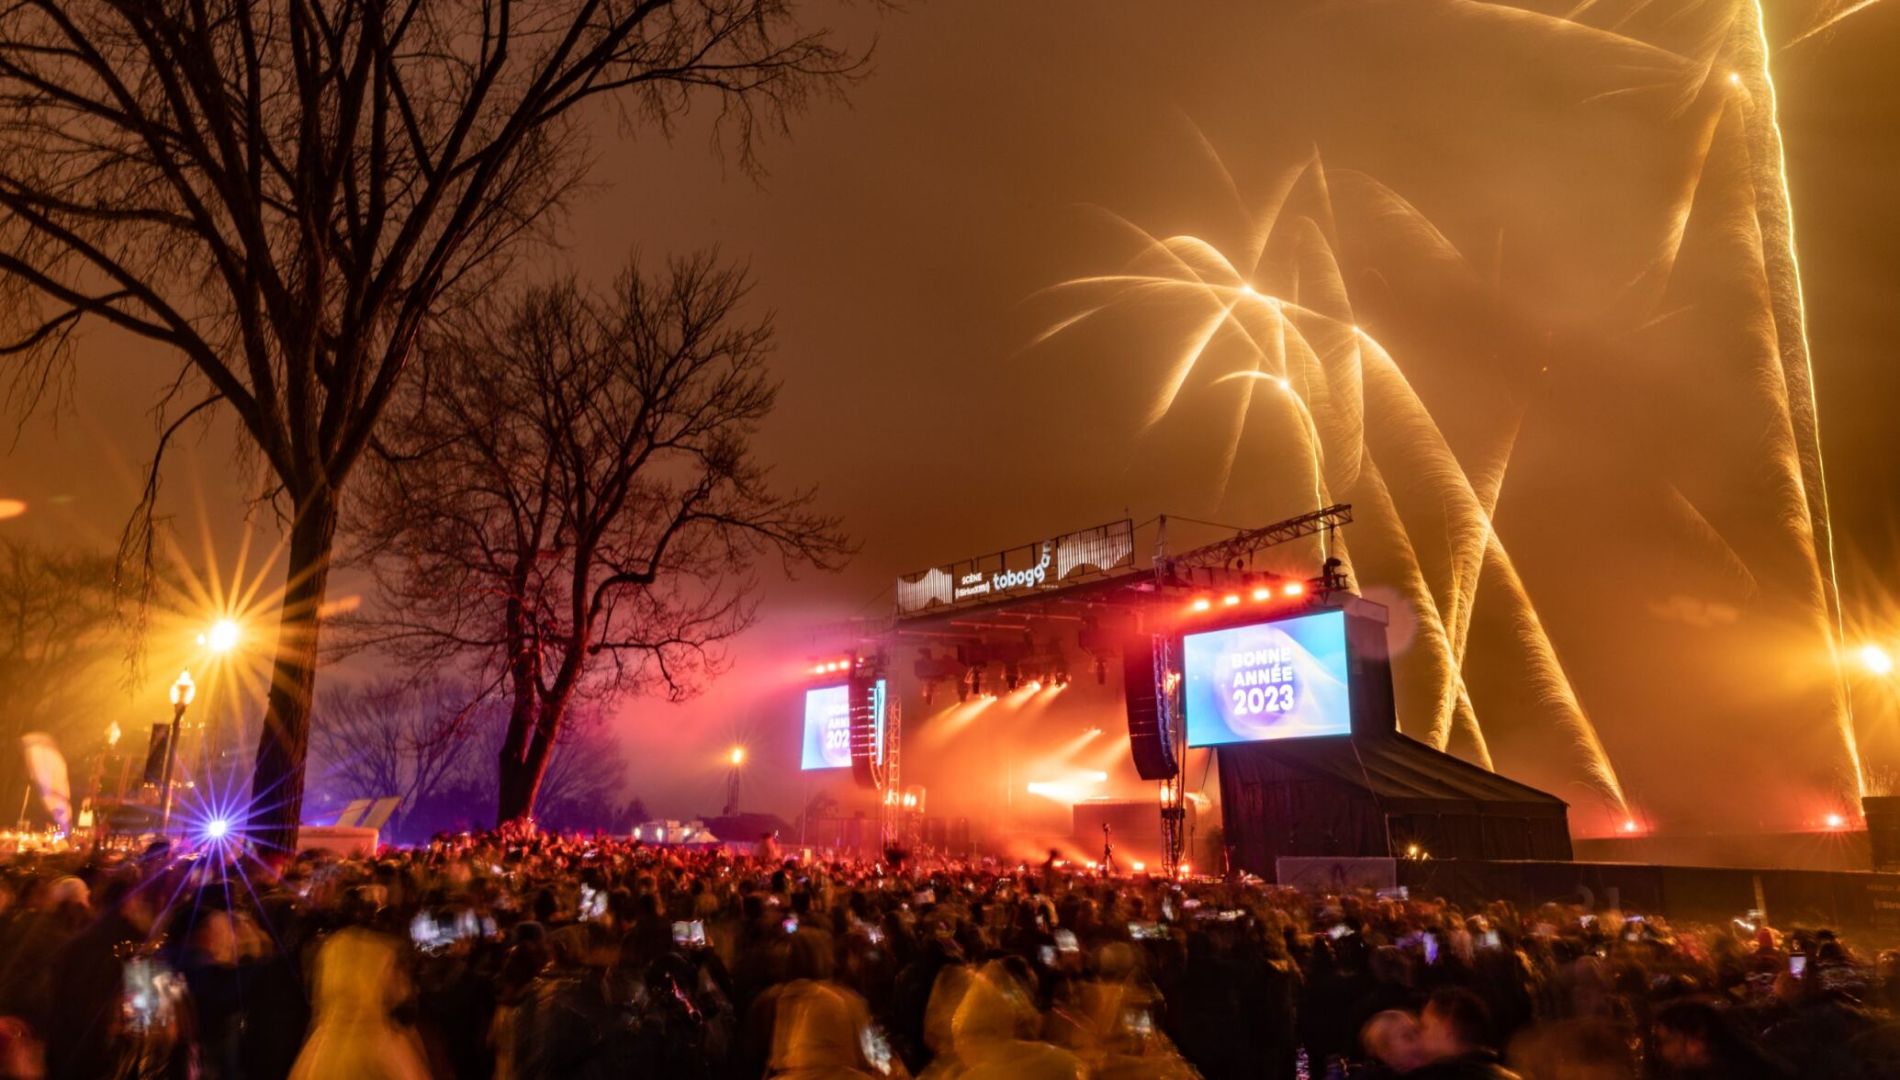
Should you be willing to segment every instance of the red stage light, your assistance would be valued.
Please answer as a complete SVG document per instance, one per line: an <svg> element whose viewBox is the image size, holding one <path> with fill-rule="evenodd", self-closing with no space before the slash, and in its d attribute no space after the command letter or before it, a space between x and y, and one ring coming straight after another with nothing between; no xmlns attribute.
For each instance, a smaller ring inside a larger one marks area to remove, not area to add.
<svg viewBox="0 0 1900 1080"><path fill-rule="evenodd" d="M1621 827L1622 831L1627 834L1633 834L1638 832L1640 827L1636 821L1632 819L1624 821Z"/></svg>
<svg viewBox="0 0 1900 1080"><path fill-rule="evenodd" d="M1282 591L1285 596L1290 597L1296 597L1303 594L1305 587L1303 583L1296 581L1289 581L1283 586Z"/></svg>
<svg viewBox="0 0 1900 1080"><path fill-rule="evenodd" d="M1241 598L1238 594L1227 594L1222 601L1225 606L1234 606L1240 604Z"/></svg>
<svg viewBox="0 0 1900 1080"><path fill-rule="evenodd" d="M1841 813L1828 813L1825 818L1826 827L1831 830L1837 830L1843 828L1846 824L1846 818Z"/></svg>
<svg viewBox="0 0 1900 1080"><path fill-rule="evenodd" d="M1265 601L1271 597L1271 591L1267 588L1261 587L1253 590L1252 595L1252 599L1257 602Z"/></svg>
<svg viewBox="0 0 1900 1080"><path fill-rule="evenodd" d="M1210 599L1204 598L1197 598L1192 604L1192 610L1199 612L1206 612L1211 606Z"/></svg>

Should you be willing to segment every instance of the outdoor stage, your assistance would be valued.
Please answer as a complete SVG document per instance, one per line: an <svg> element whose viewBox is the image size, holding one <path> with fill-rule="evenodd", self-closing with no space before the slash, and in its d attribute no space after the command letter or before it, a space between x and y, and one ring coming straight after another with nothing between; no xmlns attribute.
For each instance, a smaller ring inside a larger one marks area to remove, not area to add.
<svg viewBox="0 0 1900 1080"><path fill-rule="evenodd" d="M871 808L819 826L807 842L872 850L890 843L1040 862L1051 848L1080 866L1111 856L1119 870L1245 870L1271 879L1276 859L1289 855L1566 859L1572 855L1563 801L1405 737L1397 729L1385 609L1356 595L1341 560L1328 557L1351 508L1336 506L1173 553L1161 518L1153 557L1138 559L1135 525L1126 520L902 576L892 615L822 634L805 697L801 763L815 781L846 775Z"/></svg>

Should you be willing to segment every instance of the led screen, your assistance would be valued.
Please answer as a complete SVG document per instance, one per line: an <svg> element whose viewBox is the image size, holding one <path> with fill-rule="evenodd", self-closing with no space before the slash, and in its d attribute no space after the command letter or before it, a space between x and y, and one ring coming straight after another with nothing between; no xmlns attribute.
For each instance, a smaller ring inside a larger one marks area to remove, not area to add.
<svg viewBox="0 0 1900 1080"><path fill-rule="evenodd" d="M801 768L806 770L850 767L849 724L849 693L846 684L808 689L805 696Z"/></svg>
<svg viewBox="0 0 1900 1080"><path fill-rule="evenodd" d="M1272 622L1186 635L1183 644L1184 701L1189 746L1213 746L1229 743L1350 734L1351 722L1347 680L1347 651L1344 612L1331 611Z"/></svg>

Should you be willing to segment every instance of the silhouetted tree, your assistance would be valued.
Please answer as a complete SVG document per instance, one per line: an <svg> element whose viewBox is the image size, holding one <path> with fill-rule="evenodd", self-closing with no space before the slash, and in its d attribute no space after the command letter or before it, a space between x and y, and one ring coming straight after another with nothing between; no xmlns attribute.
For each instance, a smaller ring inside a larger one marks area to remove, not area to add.
<svg viewBox="0 0 1900 1080"><path fill-rule="evenodd" d="M598 711L584 708L566 722L550 758L534 810L536 819L559 831L604 830L623 834L646 817L641 799L623 797L626 764L614 735ZM414 842L441 831L483 827L495 820L500 749L507 734L508 711L505 702L482 702L465 717L461 729L464 742L451 771L429 789L419 791L399 822L401 838Z"/></svg>
<svg viewBox="0 0 1900 1080"><path fill-rule="evenodd" d="M464 765L471 742L466 722L471 694L464 688L437 680L427 680L415 685L389 681L360 688L340 688L321 695L314 713L312 755L320 764L322 781L332 794L346 799L394 796L401 798L390 828L396 832L419 803L450 782Z"/></svg>
<svg viewBox="0 0 1900 1080"><path fill-rule="evenodd" d="M113 668L125 653L126 639L114 615L112 557L100 551L56 550L16 540L0 540L0 704L0 789L17 793L25 779L18 739L28 731L47 731L59 737L68 754L91 751L102 740L108 720L118 720L125 704L113 694L121 686Z"/></svg>
<svg viewBox="0 0 1900 1080"><path fill-rule="evenodd" d="M816 90L834 87L855 65L821 33L798 27L794 0L219 0L122 4L100 0L20 0L0 20L0 356L12 357L10 395L27 410L59 389L76 329L95 321L152 341L180 358L178 372L159 408L160 433L142 513L128 532L127 551L149 557L149 509L166 443L188 418L218 408L233 414L265 467L266 489L288 518L287 579L254 782L267 815L261 839L293 842L301 801L320 622L342 492L401 382L418 334L444 306L489 287L520 242L548 221L586 172L584 103L607 95L627 120L666 126L700 95L716 98L723 130L749 163L758 126L780 124Z"/></svg>
<svg viewBox="0 0 1900 1080"><path fill-rule="evenodd" d="M720 664L716 646L751 623L755 563L775 555L788 573L799 565L834 567L848 549L835 520L812 511L810 491L776 492L747 444L777 395L764 367L772 338L769 319L742 319L745 276L703 256L674 261L652 279L632 264L605 295L584 290L571 279L497 303L472 306L453 330L428 339L416 392L404 398L385 461L370 472L361 527L382 601L358 626L415 668L460 664L509 702L507 735L499 751L500 820L528 818L571 703L591 697L658 691L677 701L695 692Z"/></svg>

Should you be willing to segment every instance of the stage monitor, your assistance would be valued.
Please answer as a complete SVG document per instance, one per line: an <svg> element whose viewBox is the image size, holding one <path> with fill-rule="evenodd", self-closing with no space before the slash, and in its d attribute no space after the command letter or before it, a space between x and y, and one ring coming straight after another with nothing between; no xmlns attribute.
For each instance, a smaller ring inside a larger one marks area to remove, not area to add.
<svg viewBox="0 0 1900 1080"><path fill-rule="evenodd" d="M1333 610L1270 622L1185 635L1183 642L1184 703L1188 744L1193 747L1320 736L1349 735L1352 730L1345 612Z"/></svg>
<svg viewBox="0 0 1900 1080"><path fill-rule="evenodd" d="M850 702L849 687L845 684L808 689L805 693L801 770L818 770L850 767L852 763L850 737Z"/></svg>

